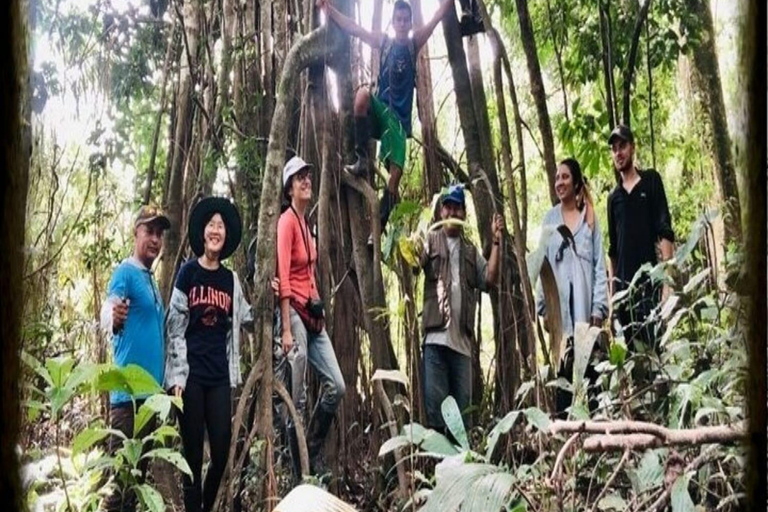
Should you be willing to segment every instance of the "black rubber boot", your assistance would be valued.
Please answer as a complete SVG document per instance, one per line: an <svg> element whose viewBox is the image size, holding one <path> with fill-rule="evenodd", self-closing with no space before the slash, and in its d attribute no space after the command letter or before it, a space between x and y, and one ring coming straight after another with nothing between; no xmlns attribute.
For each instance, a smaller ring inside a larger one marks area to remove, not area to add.
<svg viewBox="0 0 768 512"><path fill-rule="evenodd" d="M294 480L297 484L301 483L302 479L300 455L298 438L297 436L295 427L288 427L286 429L292 465L292 473Z"/></svg>
<svg viewBox="0 0 768 512"><path fill-rule="evenodd" d="M310 469L311 473L316 474L321 452L335 414L326 411L319 405L316 409L309 426L308 443L308 448L310 463Z"/></svg>
<svg viewBox="0 0 768 512"><path fill-rule="evenodd" d="M384 189L380 203L380 209L381 231L383 233L388 222L390 215L398 201L396 195L392 194L388 188L384 188Z"/></svg>
<svg viewBox="0 0 768 512"><path fill-rule="evenodd" d="M463 37L467 37L484 31L484 26L476 0L461 0L462 14L459 23L460 27L460 31Z"/></svg>
<svg viewBox="0 0 768 512"><path fill-rule="evenodd" d="M345 170L351 174L358 177L363 177L367 174L368 164L368 142L370 138L370 124L368 116L355 117L355 148L356 160L353 164L345 166Z"/></svg>

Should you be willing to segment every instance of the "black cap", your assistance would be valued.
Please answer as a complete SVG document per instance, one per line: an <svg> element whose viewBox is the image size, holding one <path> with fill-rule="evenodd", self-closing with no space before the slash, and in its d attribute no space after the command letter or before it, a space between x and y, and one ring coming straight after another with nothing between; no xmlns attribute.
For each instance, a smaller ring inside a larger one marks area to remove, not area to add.
<svg viewBox="0 0 768 512"><path fill-rule="evenodd" d="M619 138L628 142L634 144L634 138L633 134L631 130L628 126L622 124L618 124L612 131L608 139L608 144L612 145L615 139Z"/></svg>

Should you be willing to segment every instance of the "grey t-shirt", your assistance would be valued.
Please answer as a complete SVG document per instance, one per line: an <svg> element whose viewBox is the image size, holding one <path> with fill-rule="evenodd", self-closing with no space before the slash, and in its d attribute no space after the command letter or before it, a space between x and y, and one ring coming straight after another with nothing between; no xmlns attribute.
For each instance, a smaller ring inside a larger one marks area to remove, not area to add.
<svg viewBox="0 0 768 512"><path fill-rule="evenodd" d="M446 346L470 358L472 353L471 341L469 337L461 331L459 321L461 314L462 283L459 275L460 267L459 257L460 251L460 237L447 237L448 246L450 257L451 279L451 316L445 329L440 331L433 331L426 334L425 343ZM481 291L486 290L487 262L480 252L476 251L477 282Z"/></svg>

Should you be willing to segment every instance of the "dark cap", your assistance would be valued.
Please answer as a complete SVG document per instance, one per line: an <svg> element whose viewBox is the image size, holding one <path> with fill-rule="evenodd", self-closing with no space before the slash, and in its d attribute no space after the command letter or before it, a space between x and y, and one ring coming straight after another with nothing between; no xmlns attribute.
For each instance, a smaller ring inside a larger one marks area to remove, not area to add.
<svg viewBox="0 0 768 512"><path fill-rule="evenodd" d="M135 228L142 224L149 224L156 221L161 225L163 229L169 229L171 225L170 220L167 218L159 206L152 204L142 205L136 215L134 222L134 228Z"/></svg>
<svg viewBox="0 0 768 512"><path fill-rule="evenodd" d="M612 131L608 139L608 144L612 145L615 139L619 138L632 144L634 144L634 138L633 134L631 130L628 126L622 124L618 124Z"/></svg>
<svg viewBox="0 0 768 512"><path fill-rule="evenodd" d="M464 206L465 204L465 199L464 186L460 184L456 184L449 187L447 191L443 194L441 200L441 204L444 204L448 202L452 202Z"/></svg>

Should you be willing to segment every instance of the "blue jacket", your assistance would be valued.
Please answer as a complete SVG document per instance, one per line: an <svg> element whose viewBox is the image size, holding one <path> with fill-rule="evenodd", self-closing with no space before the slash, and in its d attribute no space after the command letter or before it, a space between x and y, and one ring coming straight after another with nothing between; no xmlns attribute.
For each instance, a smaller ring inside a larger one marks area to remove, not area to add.
<svg viewBox="0 0 768 512"><path fill-rule="evenodd" d="M572 336L576 322L589 322L591 316L606 319L608 311L607 278L601 232L596 218L593 230L585 220L586 208L581 214L578 226L573 234L575 247L569 242L559 258L558 253L563 242L563 238L556 228L564 223L561 205L559 204L548 211L543 220L543 225L554 229L547 242L545 255L553 269L559 292L561 315L564 335ZM537 310L540 315L546 314L543 292L540 283L537 289ZM573 311L571 311L569 297L571 286L573 286Z"/></svg>

